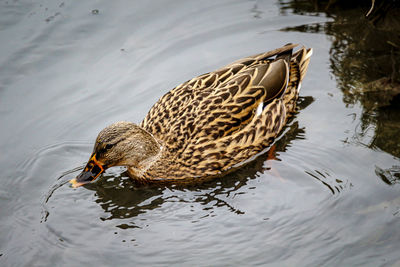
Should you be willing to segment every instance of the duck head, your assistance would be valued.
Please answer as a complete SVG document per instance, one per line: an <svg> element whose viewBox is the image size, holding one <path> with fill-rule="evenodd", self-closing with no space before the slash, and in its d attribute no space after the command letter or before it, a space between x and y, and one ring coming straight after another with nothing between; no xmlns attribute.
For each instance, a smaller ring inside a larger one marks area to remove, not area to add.
<svg viewBox="0 0 400 267"><path fill-rule="evenodd" d="M71 180L70 182L74 188L78 187L96 180L107 168L115 166L126 166L140 169L145 161L146 162L149 158L155 157L160 151L160 146L159 144L150 133L133 123L129 122L117 122L107 127L100 132L96 140L93 151L88 162L83 170L76 178Z"/></svg>

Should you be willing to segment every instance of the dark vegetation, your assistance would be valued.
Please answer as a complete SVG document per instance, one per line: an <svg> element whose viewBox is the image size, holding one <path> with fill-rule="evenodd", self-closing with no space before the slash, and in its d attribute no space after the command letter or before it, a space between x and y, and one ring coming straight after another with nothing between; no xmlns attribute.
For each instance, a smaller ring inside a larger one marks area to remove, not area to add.
<svg viewBox="0 0 400 267"><path fill-rule="evenodd" d="M332 20L325 23L318 23L282 29L286 31L323 32L328 35L331 40L330 57L330 66L333 77L337 82L339 88L343 93L343 100L346 105L362 105L361 123L356 127L353 137L343 142L355 142L375 149L382 150L400 158L400 1L390 0L294 0L291 1L281 1L281 11L284 15L288 10L294 10L294 14L307 15L324 15ZM385 170L376 166L377 172L386 181L392 184L396 181L400 181L400 175L398 166Z"/></svg>

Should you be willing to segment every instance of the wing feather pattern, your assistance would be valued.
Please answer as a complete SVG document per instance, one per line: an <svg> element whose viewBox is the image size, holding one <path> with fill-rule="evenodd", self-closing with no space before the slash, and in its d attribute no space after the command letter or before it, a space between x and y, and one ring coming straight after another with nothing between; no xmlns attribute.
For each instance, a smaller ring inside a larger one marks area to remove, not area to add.
<svg viewBox="0 0 400 267"><path fill-rule="evenodd" d="M190 174L195 176L201 173L205 175L216 175L249 158L267 147L280 131L286 122L288 115L293 112L298 94L297 87L306 72L311 51L304 48L292 55L292 49L298 45L289 44L278 49L242 59L215 71L201 75L178 86L162 97L151 109L140 125L164 144L166 151L162 159L163 164L155 165L147 171L147 175L152 177L157 176L163 179L179 179ZM262 104L261 114L257 114L257 109ZM164 167L168 160L168 168Z"/></svg>

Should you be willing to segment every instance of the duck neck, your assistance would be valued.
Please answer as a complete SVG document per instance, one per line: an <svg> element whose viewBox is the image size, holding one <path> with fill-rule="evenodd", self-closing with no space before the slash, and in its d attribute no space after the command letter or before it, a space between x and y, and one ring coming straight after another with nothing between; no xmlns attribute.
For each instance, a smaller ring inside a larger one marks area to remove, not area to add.
<svg viewBox="0 0 400 267"><path fill-rule="evenodd" d="M139 129L143 132L140 134L142 138L134 140L136 149L132 149L131 151L136 154L136 160L132 162L134 164L128 166L128 170L130 174L134 173L136 177L140 177L161 157L162 151L162 145L156 140L152 134L142 128Z"/></svg>

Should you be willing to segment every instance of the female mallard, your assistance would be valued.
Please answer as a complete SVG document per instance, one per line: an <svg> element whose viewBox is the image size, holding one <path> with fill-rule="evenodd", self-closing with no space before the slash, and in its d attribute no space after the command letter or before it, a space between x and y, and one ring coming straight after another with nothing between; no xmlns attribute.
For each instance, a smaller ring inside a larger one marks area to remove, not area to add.
<svg viewBox="0 0 400 267"><path fill-rule="evenodd" d="M117 122L103 129L97 137L93 152L83 172L70 182L75 187L94 181L106 169L113 166L127 166L129 175L136 180L143 182L156 181L181 181L191 178L202 178L221 175L265 149L281 131L289 116L294 111L301 83L306 73L312 51L303 47L299 51L291 53L296 44L288 44L280 48L264 53L242 59L218 70L194 78L176 87L162 97L151 109L140 125L129 122Z"/></svg>

